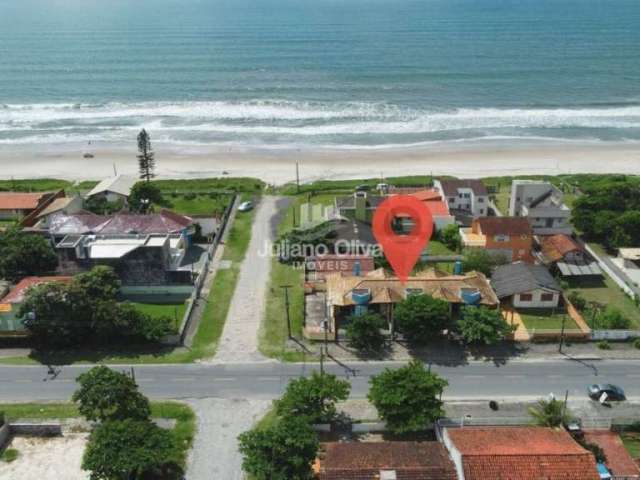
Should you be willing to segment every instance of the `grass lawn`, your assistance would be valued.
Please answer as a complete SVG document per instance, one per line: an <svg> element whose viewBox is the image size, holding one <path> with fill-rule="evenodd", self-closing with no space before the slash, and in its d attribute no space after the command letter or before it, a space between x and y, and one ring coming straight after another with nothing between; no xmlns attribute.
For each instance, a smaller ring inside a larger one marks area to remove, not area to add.
<svg viewBox="0 0 640 480"><path fill-rule="evenodd" d="M167 316L174 320L176 325L179 326L184 316L186 308L186 302L171 304L157 304L145 303L131 302L135 307L138 310L149 315L154 318L165 316Z"/></svg>
<svg viewBox="0 0 640 480"><path fill-rule="evenodd" d="M222 215L232 198L231 195L221 194L211 195L198 195L193 198L188 198L184 195L168 196L165 197L169 204L171 210L184 215Z"/></svg>
<svg viewBox="0 0 640 480"><path fill-rule="evenodd" d="M225 244L223 258L232 262L230 269L218 270L214 279L201 320L194 338L191 348L177 347L144 347L136 348L130 347L119 350L114 348L101 350L81 351L76 350L59 352L43 357L8 357L0 358L0 364L33 364L48 363L59 365L77 363L130 363L134 364L171 363L190 363L202 358L210 357L215 354L239 274L241 262L244 258L251 236L251 229L255 210L244 213L238 211ZM153 312L175 312L175 305L153 305L143 307Z"/></svg>
<svg viewBox="0 0 640 480"><path fill-rule="evenodd" d="M604 280L598 280L592 281L586 280L569 282L568 294L572 291L577 291L589 302L597 302L604 305L610 305L614 308L618 309L622 314L630 319L634 328L640 328L640 309L629 296L625 294L611 278L605 274ZM585 319L590 325L592 321L591 315L586 315Z"/></svg>
<svg viewBox="0 0 640 480"><path fill-rule="evenodd" d="M0 191L36 192L49 191L56 191L62 189L66 189L72 187L72 182L64 180L43 178L44 179L24 179L4 180L0 180Z"/></svg>
<svg viewBox="0 0 640 480"><path fill-rule="evenodd" d="M456 255L456 252L450 249L443 243L439 241L435 240L431 240L427 247L427 255Z"/></svg>
<svg viewBox="0 0 640 480"><path fill-rule="evenodd" d="M625 447L633 459L640 459L640 433L636 432L622 432L621 437Z"/></svg>
<svg viewBox="0 0 640 480"><path fill-rule="evenodd" d="M178 450L175 455L184 469L186 465L188 452L191 447L196 430L195 415L189 406L181 403L168 401L164 402L151 402L151 415L155 418L175 419L176 423L173 430ZM71 403L24 403L22 404L0 404L0 412L4 412L7 421L22 419L42 420L47 419L65 419L79 417L79 413L75 404Z"/></svg>
<svg viewBox="0 0 640 480"><path fill-rule="evenodd" d="M518 311L525 325L528 330L561 330L562 326L562 322L564 315L561 313L552 314L552 311L533 309L519 309ZM579 330L578 326L571 317L566 315L565 330Z"/></svg>

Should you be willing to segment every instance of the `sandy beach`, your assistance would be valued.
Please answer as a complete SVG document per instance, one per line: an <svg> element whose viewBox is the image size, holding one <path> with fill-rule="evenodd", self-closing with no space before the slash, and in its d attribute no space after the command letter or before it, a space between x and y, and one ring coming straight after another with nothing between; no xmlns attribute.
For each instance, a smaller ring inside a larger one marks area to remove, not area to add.
<svg viewBox="0 0 640 480"><path fill-rule="evenodd" d="M581 173L617 173L640 174L640 143L563 143L559 142L508 144L481 142L470 142L462 144L450 143L421 148L337 150L325 149L307 150L245 149L235 148L224 149L208 147L178 147L171 145L155 144L157 176L164 178L184 178L213 177L225 175L257 177L275 185L295 180L295 165L298 160L301 181L410 175L416 174L452 175L464 178L507 175ZM89 150L95 158L83 158L86 146L0 146L0 178L35 178L50 177L76 180L95 179L114 174L114 165L118 173L135 174L137 169L134 147L127 149L96 145Z"/></svg>

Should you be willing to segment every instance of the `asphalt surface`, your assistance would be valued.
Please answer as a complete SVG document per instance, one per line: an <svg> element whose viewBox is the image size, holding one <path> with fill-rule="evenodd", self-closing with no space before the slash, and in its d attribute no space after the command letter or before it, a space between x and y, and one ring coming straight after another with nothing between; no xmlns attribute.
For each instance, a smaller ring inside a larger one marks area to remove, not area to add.
<svg viewBox="0 0 640 480"><path fill-rule="evenodd" d="M586 386L593 383L614 383L623 387L630 399L640 399L640 360L570 360L513 361L501 366L486 362L473 362L463 366L432 366L433 370L446 378L450 383L444 394L444 399L527 399L538 398L551 392L559 394L568 389L572 397L586 396ZM286 364L274 362L235 364L150 365L134 367L135 378L143 392L153 399L182 399L205 398L240 399L271 399L279 396L290 379L307 374L318 368L317 364ZM44 366L1 366L0 371L0 402L68 400L76 387L75 378L91 366L74 366L56 367L56 374L50 374ZM342 366L332 363L327 365L326 370L352 382L352 398L364 398L368 390L368 379L388 367L399 367L402 363L389 362L369 363L362 362ZM129 366L114 366L113 368L130 371Z"/></svg>

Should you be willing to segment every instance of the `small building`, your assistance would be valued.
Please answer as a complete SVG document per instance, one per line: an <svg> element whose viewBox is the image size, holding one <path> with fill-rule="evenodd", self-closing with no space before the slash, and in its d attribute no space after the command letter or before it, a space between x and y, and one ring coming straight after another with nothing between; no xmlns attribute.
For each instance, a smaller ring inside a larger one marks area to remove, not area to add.
<svg viewBox="0 0 640 480"><path fill-rule="evenodd" d="M38 192L34 193L16 192L0 192L0 220L20 220L27 216L37 209L54 200L61 192ZM61 195L64 195L63 190Z"/></svg>
<svg viewBox="0 0 640 480"><path fill-rule="evenodd" d="M18 333L26 331L22 321L18 314L20 307L24 300L28 290L35 286L51 282L57 282L68 283L72 281L72 276L46 276L42 277L32 276L23 279L6 295L0 300L0 334L7 333Z"/></svg>
<svg viewBox="0 0 640 480"><path fill-rule="evenodd" d="M335 273L354 275L365 275L375 269L374 258L368 255L352 254L329 254L327 255L322 255L307 258L305 265L305 278L309 281L323 281L327 275Z"/></svg>
<svg viewBox="0 0 640 480"><path fill-rule="evenodd" d="M460 213L472 216L474 218L485 216L489 214L488 210L489 196L487 189L483 182L477 179L448 179L446 180L435 180L434 185L435 189L442 194L449 209L452 213Z"/></svg>
<svg viewBox="0 0 640 480"><path fill-rule="evenodd" d="M427 270L409 278L405 284L396 277L386 273L384 269L377 269L363 276L332 274L326 276L326 308L329 324L329 331L333 333L344 327L350 316L371 312L378 313L388 320L389 329L393 330L393 305L414 294L427 294L450 303L452 310L462 305L483 305L494 308L499 305L499 301L489 282L482 273L472 272L462 275L453 275L433 269Z"/></svg>
<svg viewBox="0 0 640 480"><path fill-rule="evenodd" d="M540 237L540 258L542 262L564 277L582 278L595 277L600 277L603 275L599 265L577 241L568 235L560 234Z"/></svg>
<svg viewBox="0 0 640 480"><path fill-rule="evenodd" d="M371 195L365 191L356 191L351 195L340 197L336 197L334 202L335 211L341 216L347 219L351 219L370 224L372 221L375 210L385 199L385 196Z"/></svg>
<svg viewBox="0 0 640 480"><path fill-rule="evenodd" d="M618 251L618 257L611 259L618 267L622 269L627 276L635 283L640 284L640 248L620 248Z"/></svg>
<svg viewBox="0 0 640 480"><path fill-rule="evenodd" d="M441 443L433 441L416 442L404 441L386 441L384 442L336 442L321 444L320 454L315 463L313 468L318 480L458 480L454 465L446 449Z"/></svg>
<svg viewBox="0 0 640 480"><path fill-rule="evenodd" d="M497 254L504 255L509 261L524 261L532 264L534 260L532 253L533 243L533 233L528 219L520 217L483 217L473 220L471 228L461 228L460 233L463 246L483 248Z"/></svg>
<svg viewBox="0 0 640 480"><path fill-rule="evenodd" d="M559 189L549 182L530 180L513 180L512 185L509 209L509 216L519 216L528 218L536 235L571 234L572 230L570 222L570 209L563 203L563 194Z"/></svg>
<svg viewBox="0 0 640 480"><path fill-rule="evenodd" d="M509 301L515 308L558 308L562 294L561 288L544 265L533 265L521 262L498 266L493 273L491 280L491 285L501 302Z"/></svg>
<svg viewBox="0 0 640 480"><path fill-rule="evenodd" d="M442 439L454 463L458 478L469 480L600 480L595 458L592 453L580 446L564 429L539 427L468 427L462 428L445 428L442 433Z"/></svg>
<svg viewBox="0 0 640 480"><path fill-rule="evenodd" d="M109 202L115 202L120 200L126 203L133 187L139 180L133 176L121 175L107 178L101 181L87 194L87 198L101 198Z"/></svg>
<svg viewBox="0 0 640 480"><path fill-rule="evenodd" d="M40 229L44 228L44 229L48 228L50 218L56 214L65 214L65 215L78 213L82 211L83 203L82 198L77 195L72 197L65 197L57 198L50 203L47 207L36 213L34 221L35 226Z"/></svg>
<svg viewBox="0 0 640 480"><path fill-rule="evenodd" d="M408 194L423 202L431 214L433 221L435 231L440 230L448 225L455 224L456 220L455 216L451 214L449 207L442 194L437 189L424 189Z"/></svg>

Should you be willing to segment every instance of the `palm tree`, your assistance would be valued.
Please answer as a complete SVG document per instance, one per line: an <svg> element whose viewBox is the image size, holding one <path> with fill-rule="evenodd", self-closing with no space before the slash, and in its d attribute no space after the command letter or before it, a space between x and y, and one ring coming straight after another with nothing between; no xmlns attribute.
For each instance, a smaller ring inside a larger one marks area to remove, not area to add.
<svg viewBox="0 0 640 480"><path fill-rule="evenodd" d="M552 397L550 400L541 399L537 402L537 406L528 408L529 414L532 418L534 424L539 426L548 427L557 427L563 425L565 425L573 420L573 417L571 413L566 407L565 403Z"/></svg>

